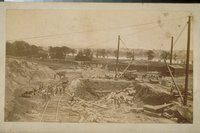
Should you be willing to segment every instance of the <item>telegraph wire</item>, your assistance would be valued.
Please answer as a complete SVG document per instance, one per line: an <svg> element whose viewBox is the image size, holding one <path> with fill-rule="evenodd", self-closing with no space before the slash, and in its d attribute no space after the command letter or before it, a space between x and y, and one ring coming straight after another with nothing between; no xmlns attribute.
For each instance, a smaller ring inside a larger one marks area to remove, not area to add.
<svg viewBox="0 0 200 133"><path fill-rule="evenodd" d="M177 37L173 45L174 48L177 43L180 37L185 29L187 25L187 23L186 23L181 31Z"/></svg>
<svg viewBox="0 0 200 133"><path fill-rule="evenodd" d="M59 36L73 34L79 33L92 32L105 31L109 30L113 30L127 28L141 26L153 24L158 23L158 21L153 21L151 22L150 22L139 24L130 25L126 26L116 27L105 29L89 30L85 31L71 32L60 34L45 35L41 36L30 37L17 39L12 39L6 41L9 41L21 40L34 39L45 38ZM162 21L176 20L179 19L186 18L186 16L177 18L166 19L162 19Z"/></svg>

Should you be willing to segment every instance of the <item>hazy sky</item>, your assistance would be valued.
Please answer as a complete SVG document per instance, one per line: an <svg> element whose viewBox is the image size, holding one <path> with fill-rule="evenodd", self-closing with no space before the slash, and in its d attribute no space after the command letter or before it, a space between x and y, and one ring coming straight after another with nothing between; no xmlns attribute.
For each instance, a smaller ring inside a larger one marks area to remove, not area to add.
<svg viewBox="0 0 200 133"><path fill-rule="evenodd" d="M19 40L23 40L35 45L44 46L67 46L75 48L117 48L117 38L119 34L122 40L120 48L121 47L149 49L162 49L169 50L170 48L171 36L174 35L174 41L176 40L179 34L183 29L187 22L189 13L173 12L159 12L124 10L69 10L46 9L42 10L7 10L6 17L6 39L10 41ZM175 49L186 49L187 31L187 25L183 32L175 45Z"/></svg>

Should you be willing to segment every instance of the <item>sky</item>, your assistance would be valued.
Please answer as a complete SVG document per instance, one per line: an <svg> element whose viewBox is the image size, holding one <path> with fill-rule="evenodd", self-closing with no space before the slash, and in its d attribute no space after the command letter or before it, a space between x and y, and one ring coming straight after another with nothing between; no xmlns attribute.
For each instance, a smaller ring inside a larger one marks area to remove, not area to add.
<svg viewBox="0 0 200 133"><path fill-rule="evenodd" d="M169 50L171 45L171 37L174 36L174 40L175 44L174 49L177 50L182 50L186 49L187 41L187 22L189 13L185 12L168 12L148 11L122 10L85 10L49 9L37 9L25 10L20 9L16 10L7 10L6 15L6 40L12 42L18 40L23 40L29 43L34 45L46 47L51 46L67 46L73 48L117 48L118 35L121 38L120 45L121 48L134 49L154 49ZM192 50L192 43L191 48Z"/></svg>

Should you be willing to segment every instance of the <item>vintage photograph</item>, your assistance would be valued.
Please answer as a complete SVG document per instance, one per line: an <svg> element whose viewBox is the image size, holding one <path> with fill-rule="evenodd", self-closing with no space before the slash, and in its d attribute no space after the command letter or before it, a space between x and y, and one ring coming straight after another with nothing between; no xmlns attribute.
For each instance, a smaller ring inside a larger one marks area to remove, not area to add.
<svg viewBox="0 0 200 133"><path fill-rule="evenodd" d="M5 87L5 97L4 122L47 122L70 123L180 123L193 123L193 21L195 18L191 12L134 10L126 9L121 10L107 9L95 10L83 10L75 9L71 10L63 9L10 9L6 10L6 42Z"/></svg>

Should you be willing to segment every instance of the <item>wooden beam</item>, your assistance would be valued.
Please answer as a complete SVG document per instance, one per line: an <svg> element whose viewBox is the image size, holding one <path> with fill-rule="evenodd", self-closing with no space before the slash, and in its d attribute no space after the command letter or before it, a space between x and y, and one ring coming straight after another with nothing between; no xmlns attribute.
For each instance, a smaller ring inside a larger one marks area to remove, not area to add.
<svg viewBox="0 0 200 133"><path fill-rule="evenodd" d="M188 89L188 83L189 69L189 62L190 48L190 35L191 21L191 16L189 16L188 19L188 29L187 44L187 49L186 62L185 77L185 84L184 99L184 105L187 105Z"/></svg>

